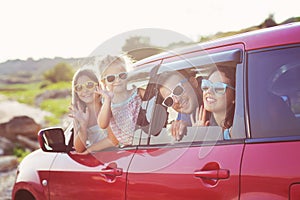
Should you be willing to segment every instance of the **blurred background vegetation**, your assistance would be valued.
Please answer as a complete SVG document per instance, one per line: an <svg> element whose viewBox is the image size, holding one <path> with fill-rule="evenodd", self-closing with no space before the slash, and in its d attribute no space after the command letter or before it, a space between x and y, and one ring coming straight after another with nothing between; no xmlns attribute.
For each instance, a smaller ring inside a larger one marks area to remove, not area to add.
<svg viewBox="0 0 300 200"><path fill-rule="evenodd" d="M21 103L27 104L34 107L38 107L43 110L47 111L53 114L52 116L47 116L46 122L48 126L55 126L59 124L61 117L67 113L71 100L71 83L73 75L75 70L70 64L66 63L59 63L54 66L48 70L44 72L41 80L27 83L5 84L2 83L0 86L0 94L7 96L9 99L17 101ZM37 98L38 97L44 94L49 94L52 90L57 92L62 91L68 91L69 94L62 97L54 98L46 98L42 99L42 102L36 102Z"/></svg>

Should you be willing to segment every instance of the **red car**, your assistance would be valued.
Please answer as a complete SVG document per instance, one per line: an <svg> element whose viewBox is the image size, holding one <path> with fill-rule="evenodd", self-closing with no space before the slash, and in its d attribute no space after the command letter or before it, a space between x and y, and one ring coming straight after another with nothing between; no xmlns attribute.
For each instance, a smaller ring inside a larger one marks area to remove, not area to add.
<svg viewBox="0 0 300 200"><path fill-rule="evenodd" d="M52 199L59 200L74 199L145 199L234 199L249 200L266 199L279 200L288 199L293 200L300 199L300 123L300 22L264 29L200 44L175 51L163 53L138 61L129 75L130 85L147 89L149 98L144 99L142 108L145 112L143 123L137 124L132 145L121 148L111 148L85 155L74 154L72 143L72 124L66 131L59 128L44 129L39 132L40 149L27 156L19 166L12 195L13 200ZM165 107L160 100L160 95L155 88L155 77L165 71L174 71L192 68L198 77L205 78L215 66L233 67L236 71L235 102L235 110L230 139L225 139L219 126L214 125L202 127L196 126L188 126L184 137L178 142L169 134L171 123L179 116L169 107Z"/></svg>

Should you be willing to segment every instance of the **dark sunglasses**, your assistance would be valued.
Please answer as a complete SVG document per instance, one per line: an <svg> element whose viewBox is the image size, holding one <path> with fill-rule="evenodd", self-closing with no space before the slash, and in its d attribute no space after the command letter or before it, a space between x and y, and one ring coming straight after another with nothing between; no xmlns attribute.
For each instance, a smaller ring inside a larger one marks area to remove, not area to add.
<svg viewBox="0 0 300 200"><path fill-rule="evenodd" d="M173 96L181 96L184 92L185 91L183 86L182 84L188 81L186 80L188 79L184 79L180 81L175 87L170 94L166 97L162 103L162 105L168 107L172 107L174 103L174 101Z"/></svg>
<svg viewBox="0 0 300 200"><path fill-rule="evenodd" d="M212 88L213 89L214 93L222 95L224 95L226 91L226 88L230 88L234 90L235 90L235 88L225 83L221 82L212 83L211 81L204 79L203 79L201 84L201 88L203 92L205 92L209 90L209 88Z"/></svg>
<svg viewBox="0 0 300 200"><path fill-rule="evenodd" d="M128 73L126 72L122 72L118 74L112 74L108 75L103 78L104 79L108 82L110 83L114 82L117 77L120 79L124 80L127 79L128 75Z"/></svg>
<svg viewBox="0 0 300 200"><path fill-rule="evenodd" d="M97 83L92 81L88 81L86 82L81 84L77 84L74 86L74 90L77 92L78 92L82 91L84 87L89 90L93 89L99 84Z"/></svg>

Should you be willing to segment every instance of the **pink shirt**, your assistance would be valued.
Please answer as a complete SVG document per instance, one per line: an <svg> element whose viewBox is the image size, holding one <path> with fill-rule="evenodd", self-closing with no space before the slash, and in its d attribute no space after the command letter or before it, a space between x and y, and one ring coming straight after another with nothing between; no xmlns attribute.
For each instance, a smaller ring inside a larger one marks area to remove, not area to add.
<svg viewBox="0 0 300 200"><path fill-rule="evenodd" d="M118 140L121 146L122 145L131 145L133 141L133 137L137 120L140 108L142 102L141 98L138 94L136 88L128 99L121 103L115 104L111 104L112 117L110 122L110 126L112 130L112 131Z"/></svg>

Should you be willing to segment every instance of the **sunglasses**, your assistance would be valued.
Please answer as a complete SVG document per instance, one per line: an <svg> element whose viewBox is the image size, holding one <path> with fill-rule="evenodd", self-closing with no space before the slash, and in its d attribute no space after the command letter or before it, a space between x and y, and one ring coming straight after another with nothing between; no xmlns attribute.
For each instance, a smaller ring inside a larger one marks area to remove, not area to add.
<svg viewBox="0 0 300 200"><path fill-rule="evenodd" d="M173 96L177 96L177 97L182 95L183 94L185 90L182 84L188 81L186 80L188 79L184 79L180 81L175 87L170 94L170 95L167 96L162 103L162 105L168 107L172 107L174 103L174 101Z"/></svg>
<svg viewBox="0 0 300 200"><path fill-rule="evenodd" d="M118 74L111 74L104 77L103 79L107 79L105 80L110 83L114 82L117 77L120 79L124 80L127 79L128 75L128 73L126 72L122 72Z"/></svg>
<svg viewBox="0 0 300 200"><path fill-rule="evenodd" d="M92 81L88 81L86 82L81 84L77 84L74 86L74 90L77 92L78 92L82 91L84 87L89 90L93 89L99 84L97 83Z"/></svg>
<svg viewBox="0 0 300 200"><path fill-rule="evenodd" d="M209 90L209 88L212 88L213 89L214 93L222 95L224 95L226 91L226 88L230 88L234 90L235 90L235 88L225 83L221 82L212 83L211 81L204 79L203 79L201 84L201 88L203 92L205 92Z"/></svg>

